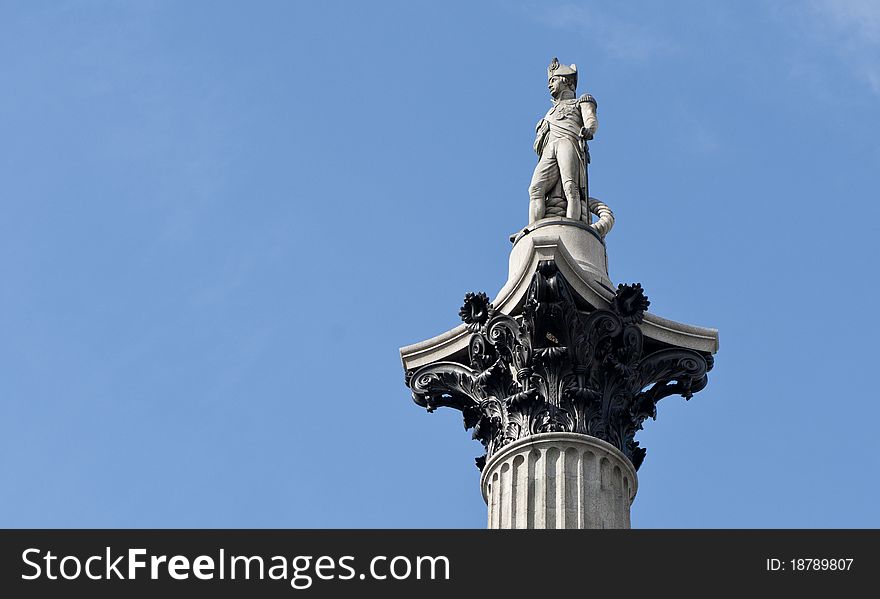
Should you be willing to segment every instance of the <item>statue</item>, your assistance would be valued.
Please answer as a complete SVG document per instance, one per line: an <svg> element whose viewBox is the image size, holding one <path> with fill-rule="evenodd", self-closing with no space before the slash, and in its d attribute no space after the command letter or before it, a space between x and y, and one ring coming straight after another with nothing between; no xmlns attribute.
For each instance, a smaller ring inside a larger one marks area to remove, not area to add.
<svg viewBox="0 0 880 599"><path fill-rule="evenodd" d="M530 202L529 215L529 224L548 216L561 216L591 224L587 177L587 165L590 161L587 141L592 139L597 129L596 100L588 94L577 97L575 93L578 75L575 63L569 66L558 63L558 58L554 58L548 68L548 86L554 105L537 125L534 149L540 158L533 175L529 189Z"/></svg>

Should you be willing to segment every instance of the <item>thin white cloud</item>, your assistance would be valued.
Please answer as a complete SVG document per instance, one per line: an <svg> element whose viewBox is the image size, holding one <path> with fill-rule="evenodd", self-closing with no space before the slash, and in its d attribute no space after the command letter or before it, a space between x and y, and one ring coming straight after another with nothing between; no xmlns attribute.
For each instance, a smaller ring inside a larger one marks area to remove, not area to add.
<svg viewBox="0 0 880 599"><path fill-rule="evenodd" d="M811 0L809 7L812 27L823 39L831 45L838 56L856 75L864 81L875 94L880 95L880 0Z"/></svg>
<svg viewBox="0 0 880 599"><path fill-rule="evenodd" d="M832 26L846 30L855 35L858 41L869 44L880 45L880 3L875 0L813 0L813 8L820 16L825 17Z"/></svg>

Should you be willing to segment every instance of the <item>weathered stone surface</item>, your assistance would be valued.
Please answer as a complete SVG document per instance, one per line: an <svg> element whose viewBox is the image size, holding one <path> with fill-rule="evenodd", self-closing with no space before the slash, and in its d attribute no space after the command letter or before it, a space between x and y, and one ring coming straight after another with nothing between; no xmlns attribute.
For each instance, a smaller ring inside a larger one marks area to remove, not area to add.
<svg viewBox="0 0 880 599"><path fill-rule="evenodd" d="M634 468L622 453L609 444L590 436L568 433L545 433L512 443L494 455L484 468L480 482L483 496L488 506L488 529L630 529L630 509L637 491L638 479Z"/></svg>

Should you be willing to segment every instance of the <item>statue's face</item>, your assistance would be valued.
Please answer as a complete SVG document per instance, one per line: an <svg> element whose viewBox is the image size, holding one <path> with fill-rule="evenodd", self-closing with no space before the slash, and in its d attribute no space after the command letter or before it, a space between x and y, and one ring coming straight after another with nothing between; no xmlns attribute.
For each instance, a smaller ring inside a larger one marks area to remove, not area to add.
<svg viewBox="0 0 880 599"><path fill-rule="evenodd" d="M564 78L560 76L552 76L548 82L548 88L552 97L557 99L560 95L567 87L566 83Z"/></svg>

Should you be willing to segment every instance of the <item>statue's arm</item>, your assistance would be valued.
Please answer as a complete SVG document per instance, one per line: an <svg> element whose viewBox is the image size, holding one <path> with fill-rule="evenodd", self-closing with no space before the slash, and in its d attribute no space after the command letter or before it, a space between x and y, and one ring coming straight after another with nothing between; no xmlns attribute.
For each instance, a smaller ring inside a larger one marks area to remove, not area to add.
<svg viewBox="0 0 880 599"><path fill-rule="evenodd" d="M598 122L596 114L597 104L594 98L587 93L579 99L579 104L584 125L584 129L582 133L587 140L592 140L598 128Z"/></svg>
<svg viewBox="0 0 880 599"><path fill-rule="evenodd" d="M537 124L536 129L536 138L533 147L534 150L539 157L541 156L546 140L547 135L549 131L549 125L546 120L542 118Z"/></svg>

